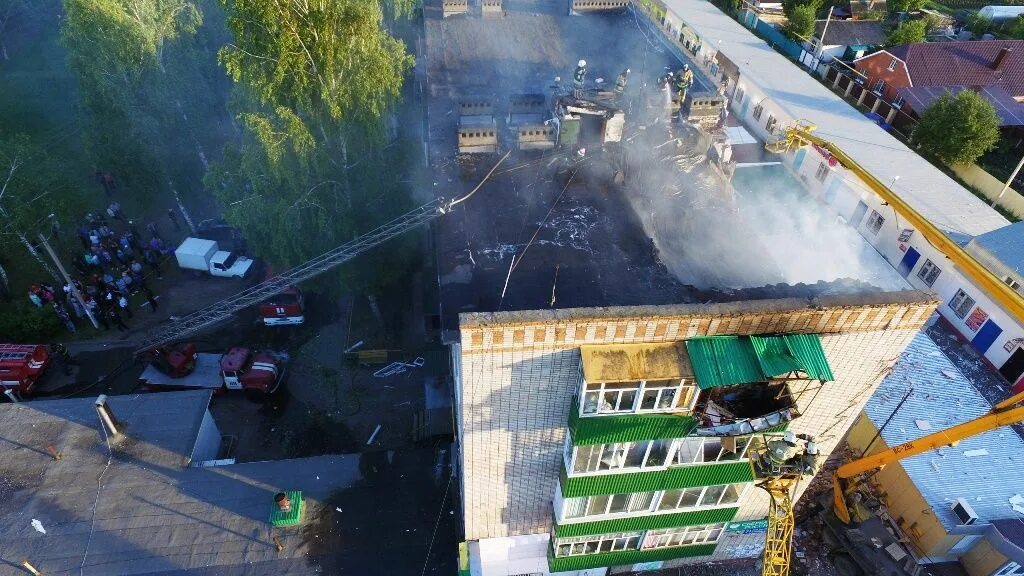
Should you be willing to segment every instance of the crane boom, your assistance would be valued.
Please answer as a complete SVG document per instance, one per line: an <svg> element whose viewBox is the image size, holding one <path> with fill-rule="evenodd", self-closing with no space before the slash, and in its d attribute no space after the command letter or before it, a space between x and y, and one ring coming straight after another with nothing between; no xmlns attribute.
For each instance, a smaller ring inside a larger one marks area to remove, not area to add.
<svg viewBox="0 0 1024 576"><path fill-rule="evenodd" d="M443 214L443 208L440 202L435 200L410 211L384 224L373 230L272 278L253 286L217 303L174 320L151 332L135 354L139 354L191 335L225 320L238 311L260 303L294 285L317 276L344 263L392 238L433 220Z"/></svg>
<svg viewBox="0 0 1024 576"><path fill-rule="evenodd" d="M834 506L837 517L845 523L849 523L852 519L845 499L846 491L843 481L860 474L883 467L888 464L941 447L953 445L962 440L992 430L1024 421L1024 405L1016 406L1024 401L1024 392L1021 392L996 405L992 410L980 417L890 448L879 453L846 463L837 469L833 477L833 490Z"/></svg>
<svg viewBox="0 0 1024 576"><path fill-rule="evenodd" d="M810 144L823 148L833 155L841 165L852 172L874 192L892 207L910 226L919 231L926 240L938 249L980 288L1018 321L1024 323L1024 297L1005 283L932 223L913 208L895 192L860 165L836 145L812 134L813 126L806 124L798 124L786 129L785 136L778 141L765 146L770 150L777 152L791 150Z"/></svg>

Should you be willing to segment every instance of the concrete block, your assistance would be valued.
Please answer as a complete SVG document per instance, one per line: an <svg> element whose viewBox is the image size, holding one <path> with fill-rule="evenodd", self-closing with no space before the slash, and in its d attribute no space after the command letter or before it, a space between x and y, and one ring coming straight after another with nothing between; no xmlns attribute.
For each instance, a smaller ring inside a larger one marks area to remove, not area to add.
<svg viewBox="0 0 1024 576"><path fill-rule="evenodd" d="M503 0L482 0L482 12L483 16L499 16L503 14Z"/></svg>
<svg viewBox="0 0 1024 576"><path fill-rule="evenodd" d="M570 10L570 14L579 13L583 13L614 10L624 10L628 5L628 0L571 0Z"/></svg>
<svg viewBox="0 0 1024 576"><path fill-rule="evenodd" d="M455 15L467 13L469 8L469 0L442 0L442 13L443 17L447 17Z"/></svg>

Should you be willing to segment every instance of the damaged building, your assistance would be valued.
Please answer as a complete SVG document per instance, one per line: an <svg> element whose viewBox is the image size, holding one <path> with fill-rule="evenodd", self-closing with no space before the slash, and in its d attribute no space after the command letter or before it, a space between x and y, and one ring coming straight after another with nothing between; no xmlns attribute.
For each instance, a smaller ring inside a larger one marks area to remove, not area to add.
<svg viewBox="0 0 1024 576"><path fill-rule="evenodd" d="M710 121L726 103L714 84L699 73L680 110L661 78L687 61L638 25L624 3L539 3L505 1L503 18L462 15L446 18L435 5L425 5L425 91L429 94L427 147L439 190L452 197L473 196L447 213L434 230L443 338L451 351L456 399L457 457L464 543L460 556L462 574L477 576L536 574L594 575L760 555L763 545L769 496L755 487L749 452L787 430L813 435L824 453L832 452L890 366L936 308L932 295L914 290L872 251L866 262L895 276L818 277L813 283L787 283L787 268L795 264L770 248L780 230L762 230L730 183L734 166L727 141ZM484 123L495 127L496 149L477 152L462 149L464 117L461 101L489 101ZM574 86L572 72L581 58L589 64L583 86ZM616 77L630 69L625 90L616 91Z"/></svg>

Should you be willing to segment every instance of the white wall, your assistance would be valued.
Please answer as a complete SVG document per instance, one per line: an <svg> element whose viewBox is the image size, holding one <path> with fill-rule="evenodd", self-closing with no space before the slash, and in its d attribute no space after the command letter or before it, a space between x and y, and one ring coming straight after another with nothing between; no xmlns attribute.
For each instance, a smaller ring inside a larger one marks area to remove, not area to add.
<svg viewBox="0 0 1024 576"><path fill-rule="evenodd" d="M204 415L191 456L191 463L197 463L216 459L218 454L221 442L221 434L208 408Z"/></svg>
<svg viewBox="0 0 1024 576"><path fill-rule="evenodd" d="M604 576L607 572L607 568L599 568L577 571L553 573L548 572L547 557L549 534L540 534L479 540L470 546L471 564L473 576L504 576L526 574L538 574L564 576Z"/></svg>
<svg viewBox="0 0 1024 576"><path fill-rule="evenodd" d="M839 166L832 167L824 182L815 177L820 164L828 161L813 148L806 148L800 166L794 167L795 153L783 154L783 163L791 169L817 199L848 221L861 200L868 207L860 222L850 222L894 268L898 267L905 253L900 248L898 238L902 230L907 227L906 222L869 189L852 173ZM942 270L931 289L941 301L938 312L945 318L969 341L978 333L968 327L966 322L974 308L961 320L948 305L958 289L963 289L1002 331L983 356L995 366L1000 367L1015 349L1006 350L1003 345L1014 339L1024 337L1024 328L949 262L939 251L924 240L919 231L915 231L905 246L914 248L922 255L906 279L916 289L930 290L916 275L928 259ZM761 140L770 141L777 137L764 129L770 114L778 119L779 130L797 120L790 117L764 95L749 79L741 77L737 86L744 91L743 101L729 103L736 118L745 124L748 130ZM885 218L883 226L876 236L868 230L867 225L873 209ZM764 109L759 120L754 120L753 111L759 102Z"/></svg>

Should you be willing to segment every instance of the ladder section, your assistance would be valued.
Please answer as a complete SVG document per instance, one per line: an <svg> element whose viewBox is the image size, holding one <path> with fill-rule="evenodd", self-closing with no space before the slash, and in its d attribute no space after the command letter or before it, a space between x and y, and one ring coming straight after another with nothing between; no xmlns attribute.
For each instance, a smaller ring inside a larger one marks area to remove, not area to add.
<svg viewBox="0 0 1024 576"><path fill-rule="evenodd" d="M797 482L796 478L784 477L767 479L758 485L769 493L770 499L767 531L763 559L762 576L788 576L790 569L794 523L793 505L790 491Z"/></svg>
<svg viewBox="0 0 1024 576"><path fill-rule="evenodd" d="M433 220L442 214L439 201L432 201L390 221L363 235L287 271L217 303L174 320L150 332L135 354L140 354L154 348L168 344L196 333L225 320L240 310L256 305L292 286L315 277L344 263L392 238Z"/></svg>

